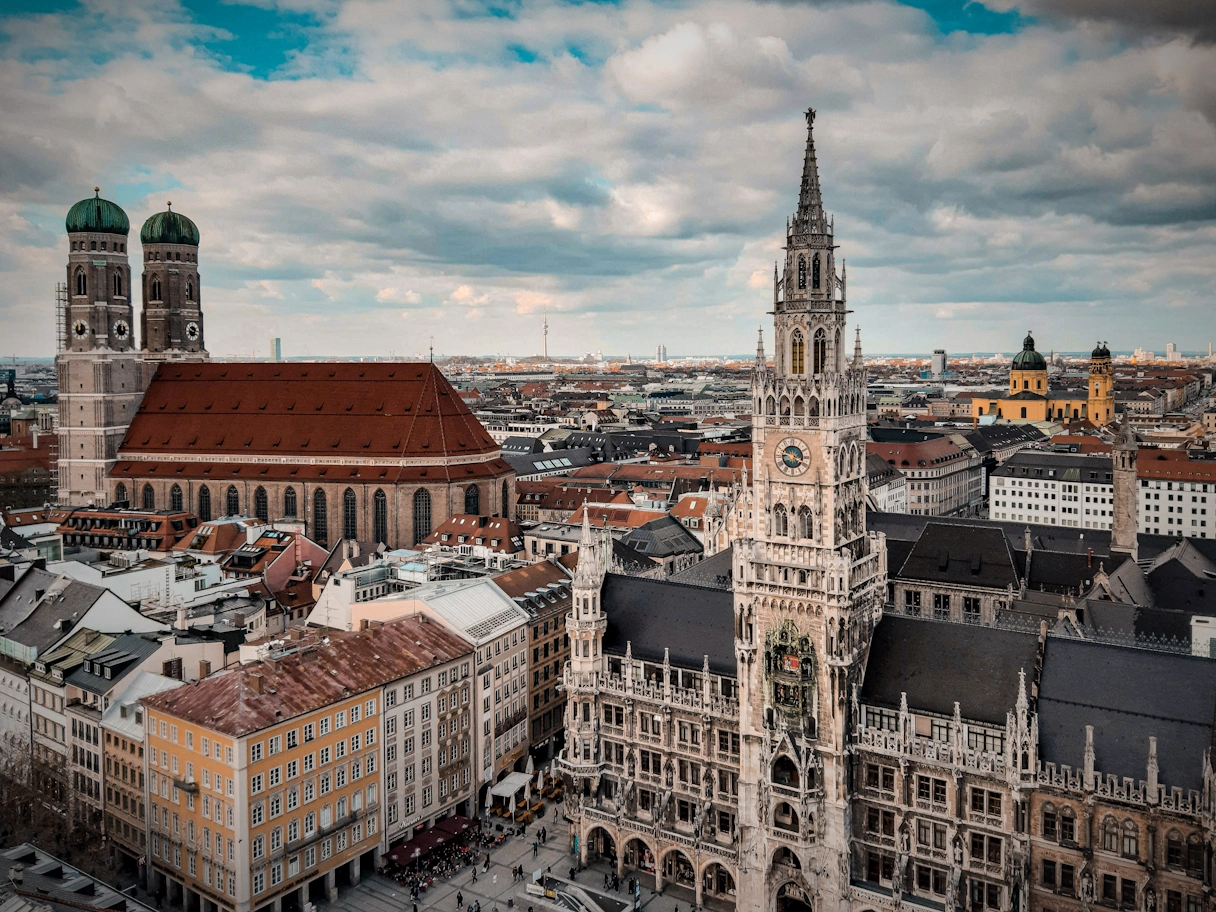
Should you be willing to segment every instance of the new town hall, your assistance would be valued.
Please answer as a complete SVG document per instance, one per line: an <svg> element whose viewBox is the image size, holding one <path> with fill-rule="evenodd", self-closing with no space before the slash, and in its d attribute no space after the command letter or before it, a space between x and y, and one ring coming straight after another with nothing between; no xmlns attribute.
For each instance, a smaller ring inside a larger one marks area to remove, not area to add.
<svg viewBox="0 0 1216 912"><path fill-rule="evenodd" d="M987 556L960 562L947 543L973 535L967 525L943 523L935 567L955 576L921 617L921 603L894 613L887 581L887 541L866 527L865 376L859 342L848 352L845 270L836 263L833 223L823 210L810 113L798 209L787 230L785 264L774 291L774 363L758 349L753 381L753 477L738 489L726 519L732 543L715 572L731 586L641 579L609 573L607 546L585 528L573 590L564 771L575 785L570 810L582 860L609 859L623 873L641 870L646 886L681 885L699 902L726 901L748 912L943 909L1085 912L1095 906L1150 912L1210 911L1216 782L1210 762L1216 707L1216 661L1081 639L1056 622L995 626L1005 607L977 589ZM1134 532L1116 529L1099 578L1136 558ZM1134 481L1134 448L1115 470Z"/></svg>

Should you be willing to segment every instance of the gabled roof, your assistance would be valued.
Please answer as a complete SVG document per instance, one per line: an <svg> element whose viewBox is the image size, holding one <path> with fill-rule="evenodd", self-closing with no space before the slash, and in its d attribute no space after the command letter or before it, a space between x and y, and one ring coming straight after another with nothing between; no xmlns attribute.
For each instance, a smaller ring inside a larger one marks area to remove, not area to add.
<svg viewBox="0 0 1216 912"><path fill-rule="evenodd" d="M1019 672L1025 671L1029 688L1037 662L1038 638L1032 634L966 624L946 623L884 615L874 631L860 699L864 703L897 710L903 692L907 694L909 708L950 717L957 700L962 718L1005 727L1007 712L1013 709L1017 701Z"/></svg>
<svg viewBox="0 0 1216 912"><path fill-rule="evenodd" d="M422 542L427 545L452 548L463 545L484 547L493 552L505 554L515 554L524 549L523 533L520 526L512 520L500 517L477 516L465 514L456 514L441 524Z"/></svg>
<svg viewBox="0 0 1216 912"><path fill-rule="evenodd" d="M672 665L700 670L707 655L711 672L735 677L733 594L729 591L687 585L669 581L607 574L601 591L602 605L608 620L602 648L610 655L624 655L628 644L634 658L652 662L662 662L665 648L669 650Z"/></svg>
<svg viewBox="0 0 1216 912"><path fill-rule="evenodd" d="M897 574L899 578L991 588L1017 587L1019 583L1017 568L1004 534L997 529L943 522L932 522L926 526Z"/></svg>
<svg viewBox="0 0 1216 912"><path fill-rule="evenodd" d="M280 363L161 363L120 446L120 463L138 455L170 461L178 454L239 455L241 462L257 461L258 457L303 457L321 464L352 457L366 463L433 458L437 466L450 456L484 455L492 461L498 457L498 447L438 369L430 363ZM198 467L210 463L186 463Z"/></svg>
<svg viewBox="0 0 1216 912"><path fill-rule="evenodd" d="M103 650L87 655L79 666L65 679L66 683L80 688L84 691L101 695L109 692L128 674L133 671L141 662L155 654L161 647L161 638L153 634L127 634L117 637Z"/></svg>
<svg viewBox="0 0 1216 912"><path fill-rule="evenodd" d="M698 539L681 523L669 514L664 514L630 531L624 538L625 543L639 552L656 559L691 553L702 553L704 548Z"/></svg>
<svg viewBox="0 0 1216 912"><path fill-rule="evenodd" d="M1160 780L1164 785L1201 790L1204 755L1213 744L1213 720L1216 716L1216 663L1207 658L1136 649L1054 637L1048 637L1038 701L1040 756L1044 761L1083 769L1086 725L1094 726L1095 767L1101 773L1146 780L1150 737L1156 737Z"/></svg>
<svg viewBox="0 0 1216 912"><path fill-rule="evenodd" d="M30 567L0 600L0 636L41 652L57 643L72 625L84 615L109 590L46 572L36 567Z"/></svg>
<svg viewBox="0 0 1216 912"><path fill-rule="evenodd" d="M733 544L720 551L670 576L671 581L731 591L733 582Z"/></svg>

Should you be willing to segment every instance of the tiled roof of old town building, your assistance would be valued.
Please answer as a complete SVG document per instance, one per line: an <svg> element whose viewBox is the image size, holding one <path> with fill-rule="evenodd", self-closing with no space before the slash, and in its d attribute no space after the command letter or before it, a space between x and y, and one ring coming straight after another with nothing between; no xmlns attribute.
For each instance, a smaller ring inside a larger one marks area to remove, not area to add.
<svg viewBox="0 0 1216 912"><path fill-rule="evenodd" d="M161 711L188 722L237 737L273 726L470 653L472 646L442 624L417 614L356 633L333 633L323 644L282 658L241 665L177 689L143 699L149 713Z"/></svg>
<svg viewBox="0 0 1216 912"><path fill-rule="evenodd" d="M125 436L113 476L145 476L330 481L363 480L448 482L505 475L512 470L498 455L498 447L438 369L430 363L265 363L161 364ZM217 461L192 462L187 456L214 455ZM242 463L220 461L234 456L248 459ZM461 464L459 457L485 457ZM272 462L281 456L293 460L287 463ZM358 459L359 465L334 465Z"/></svg>

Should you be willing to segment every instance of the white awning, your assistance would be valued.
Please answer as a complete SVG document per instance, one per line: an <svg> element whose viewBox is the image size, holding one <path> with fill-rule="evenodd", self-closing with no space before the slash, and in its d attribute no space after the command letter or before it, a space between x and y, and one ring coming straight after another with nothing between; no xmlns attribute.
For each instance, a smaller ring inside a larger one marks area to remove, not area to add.
<svg viewBox="0 0 1216 912"><path fill-rule="evenodd" d="M492 786L491 792L494 796L502 798L511 798L527 786L531 778L527 773L519 772L511 772L503 780Z"/></svg>

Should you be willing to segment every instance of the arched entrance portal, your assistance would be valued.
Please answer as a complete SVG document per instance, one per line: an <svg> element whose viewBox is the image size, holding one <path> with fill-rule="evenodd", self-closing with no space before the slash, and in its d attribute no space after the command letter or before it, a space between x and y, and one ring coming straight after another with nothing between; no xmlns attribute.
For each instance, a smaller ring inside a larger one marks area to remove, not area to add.
<svg viewBox="0 0 1216 912"><path fill-rule="evenodd" d="M635 838L626 842L624 846L624 869L638 873L640 881L644 879L639 875L649 874L653 877L656 873L656 859L650 847L641 839ZM652 882L657 890L657 880Z"/></svg>
<svg viewBox="0 0 1216 912"><path fill-rule="evenodd" d="M671 849L664 858L663 867L664 882L696 890L696 880L695 869L690 859L680 849Z"/></svg>
<svg viewBox="0 0 1216 912"><path fill-rule="evenodd" d="M736 886L734 878L729 870L719 863L715 862L705 868L702 878L702 895L704 899L718 899L734 903L736 895Z"/></svg>
<svg viewBox="0 0 1216 912"><path fill-rule="evenodd" d="M810 899L802 888L793 882L788 882L778 889L776 903L776 912L813 912Z"/></svg>
<svg viewBox="0 0 1216 912"><path fill-rule="evenodd" d="M617 851L615 842L612 836L602 827L595 827L588 832L587 839L587 861L593 863L600 860L611 865L615 871L617 860Z"/></svg>

